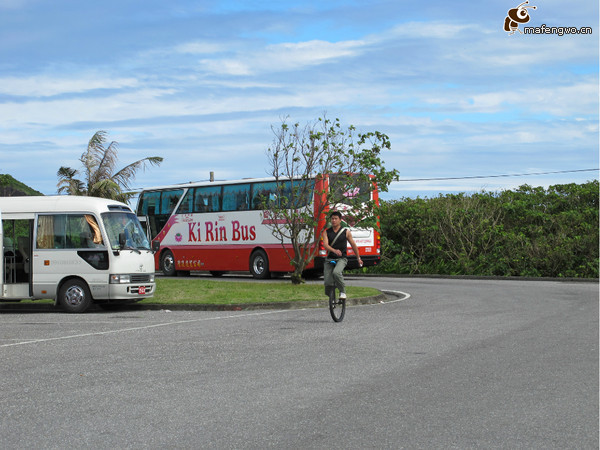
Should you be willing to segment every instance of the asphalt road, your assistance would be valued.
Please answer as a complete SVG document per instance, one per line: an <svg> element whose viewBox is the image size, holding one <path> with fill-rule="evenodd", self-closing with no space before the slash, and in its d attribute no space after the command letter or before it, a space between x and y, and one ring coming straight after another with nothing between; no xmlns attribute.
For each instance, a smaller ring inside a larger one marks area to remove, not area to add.
<svg viewBox="0 0 600 450"><path fill-rule="evenodd" d="M348 281L409 294L404 301L348 308L344 322L335 324L326 309L215 312L193 311L119 311L69 315L58 312L0 312L0 449L62 448L329 448L508 448L598 448L598 284L536 281L368 278Z"/></svg>

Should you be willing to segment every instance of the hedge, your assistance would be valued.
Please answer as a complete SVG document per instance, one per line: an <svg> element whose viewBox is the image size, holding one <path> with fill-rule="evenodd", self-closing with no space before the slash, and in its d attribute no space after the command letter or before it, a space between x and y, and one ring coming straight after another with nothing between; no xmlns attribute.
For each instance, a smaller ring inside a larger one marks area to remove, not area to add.
<svg viewBox="0 0 600 450"><path fill-rule="evenodd" d="M473 275L598 278L599 261L599 183L595 180L582 184L568 184L551 186L547 189L524 185L515 190L466 194L448 194L433 198L402 199L382 202L380 213L382 234L382 263L370 270L379 273Z"/></svg>

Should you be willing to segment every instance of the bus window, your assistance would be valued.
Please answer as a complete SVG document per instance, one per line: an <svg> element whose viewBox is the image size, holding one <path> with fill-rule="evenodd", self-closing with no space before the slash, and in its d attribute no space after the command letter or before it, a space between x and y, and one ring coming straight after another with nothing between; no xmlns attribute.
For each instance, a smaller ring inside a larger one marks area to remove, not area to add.
<svg viewBox="0 0 600 450"><path fill-rule="evenodd" d="M193 212L193 194L194 190L192 189L188 189L188 190L180 204L178 208L176 213L179 214L185 214Z"/></svg>
<svg viewBox="0 0 600 450"><path fill-rule="evenodd" d="M144 192L140 197L139 201L137 214L140 216L148 216L150 211L152 214L159 213L159 209L161 192L159 190L154 192Z"/></svg>
<svg viewBox="0 0 600 450"><path fill-rule="evenodd" d="M340 194L347 198L353 199L358 198L362 202L368 202L371 198L372 184L367 181L361 181L358 185L351 188L342 183L343 178L330 175L329 180L330 189L334 190L336 198L340 198ZM359 175L353 175L353 178L357 178Z"/></svg>
<svg viewBox="0 0 600 450"><path fill-rule="evenodd" d="M122 233L125 238L125 249L150 250L150 244L139 222L132 213L118 212L112 213L106 213L102 214L102 220L107 233L110 247L114 250L120 250L120 244L119 237Z"/></svg>
<svg viewBox="0 0 600 450"><path fill-rule="evenodd" d="M164 227L178 202L184 193L184 189L172 189L165 191L155 191L145 192L141 194L138 204L137 213L140 217L148 216L150 219L147 225L149 227L151 237L155 237Z"/></svg>
<svg viewBox="0 0 600 450"><path fill-rule="evenodd" d="M283 199L281 207L294 208L301 208L310 205L312 202L314 187L314 180L294 180L294 181L285 181L282 196Z"/></svg>
<svg viewBox="0 0 600 450"><path fill-rule="evenodd" d="M278 196L277 189L277 182L262 182L253 184L252 201L252 209L257 210L261 210L267 208L271 205L276 204Z"/></svg>
<svg viewBox="0 0 600 450"><path fill-rule="evenodd" d="M236 185L227 185L223 186L223 196L222 203L223 201L222 210L225 211L242 211L249 210L250 202L250 184L240 184Z"/></svg>
<svg viewBox="0 0 600 450"><path fill-rule="evenodd" d="M36 246L39 249L70 249L81 248L85 249L103 247L104 245L98 224L92 215L70 214L60 214L58 215L39 215L38 220Z"/></svg>
<svg viewBox="0 0 600 450"><path fill-rule="evenodd" d="M166 191L162 193L161 199L161 203L160 214L170 215L174 210L179 200L183 194L183 188L178 190Z"/></svg>
<svg viewBox="0 0 600 450"><path fill-rule="evenodd" d="M220 211L221 187L219 186L207 186L205 187L199 187L195 189L194 202L194 212L216 212Z"/></svg>

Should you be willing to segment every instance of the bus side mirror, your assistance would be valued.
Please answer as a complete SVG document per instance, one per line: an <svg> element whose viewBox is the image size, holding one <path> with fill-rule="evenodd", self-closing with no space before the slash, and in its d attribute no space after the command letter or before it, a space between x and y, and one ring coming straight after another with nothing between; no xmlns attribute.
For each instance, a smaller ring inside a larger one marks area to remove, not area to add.
<svg viewBox="0 0 600 450"><path fill-rule="evenodd" d="M122 250L126 245L126 240L125 233L123 232L121 233L119 233L119 245Z"/></svg>
<svg viewBox="0 0 600 450"><path fill-rule="evenodd" d="M154 241L152 241L152 250L155 254L156 253L160 250L160 241L156 240Z"/></svg>

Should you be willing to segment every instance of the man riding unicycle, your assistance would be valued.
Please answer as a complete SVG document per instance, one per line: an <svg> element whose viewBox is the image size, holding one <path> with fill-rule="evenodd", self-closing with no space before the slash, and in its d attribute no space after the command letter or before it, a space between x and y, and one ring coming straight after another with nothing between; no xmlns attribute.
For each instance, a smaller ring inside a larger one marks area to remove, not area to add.
<svg viewBox="0 0 600 450"><path fill-rule="evenodd" d="M362 267L363 263L360 257L357 246L349 229L342 227L342 216L340 212L335 211L330 214L330 219L331 227L323 230L322 234L323 244L328 253L324 267L324 282L326 295L329 295L331 289L336 288L340 291L339 298L346 299L346 290L343 276L343 272L348 262L346 255L348 242L350 244L358 260L359 267Z"/></svg>

